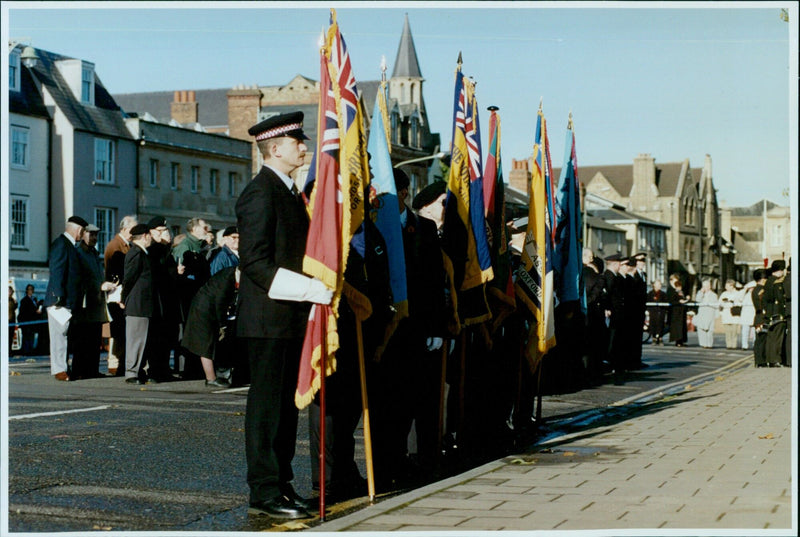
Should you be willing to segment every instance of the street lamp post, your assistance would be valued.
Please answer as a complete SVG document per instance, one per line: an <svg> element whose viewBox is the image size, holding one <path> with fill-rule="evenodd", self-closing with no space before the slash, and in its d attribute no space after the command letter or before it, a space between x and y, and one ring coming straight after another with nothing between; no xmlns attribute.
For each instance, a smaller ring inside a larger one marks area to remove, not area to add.
<svg viewBox="0 0 800 537"><path fill-rule="evenodd" d="M440 151L432 155L402 161L398 163L393 166L395 168L399 168L402 166L413 163L420 162L428 160L441 159L445 157L448 153Z"/></svg>

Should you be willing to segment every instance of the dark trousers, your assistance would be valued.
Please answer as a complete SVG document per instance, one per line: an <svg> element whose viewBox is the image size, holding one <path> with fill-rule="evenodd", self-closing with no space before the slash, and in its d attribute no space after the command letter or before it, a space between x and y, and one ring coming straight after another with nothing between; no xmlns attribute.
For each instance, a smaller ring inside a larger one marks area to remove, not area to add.
<svg viewBox="0 0 800 537"><path fill-rule="evenodd" d="M258 338L243 338L243 344L250 366L251 383L248 394L245 418L245 427L247 470L247 481L250 488L250 502L271 500L290 488L293 475L291 464L295 453L298 413L294 400L297 383L300 358L303 343L302 338L286 339Z"/></svg>
<svg viewBox="0 0 800 537"><path fill-rule="evenodd" d="M767 335L766 331L756 331L753 348L754 352L755 364L757 366L762 366L767 364L766 351L766 345Z"/></svg>
<svg viewBox="0 0 800 537"><path fill-rule="evenodd" d="M786 322L779 322L770 326L766 339L766 359L769 364L786 364Z"/></svg>
<svg viewBox="0 0 800 537"><path fill-rule="evenodd" d="M71 327L70 338L72 341L73 356L71 369L73 377L80 378L90 378L99 376L100 348L102 341L102 323L98 322L76 322Z"/></svg>

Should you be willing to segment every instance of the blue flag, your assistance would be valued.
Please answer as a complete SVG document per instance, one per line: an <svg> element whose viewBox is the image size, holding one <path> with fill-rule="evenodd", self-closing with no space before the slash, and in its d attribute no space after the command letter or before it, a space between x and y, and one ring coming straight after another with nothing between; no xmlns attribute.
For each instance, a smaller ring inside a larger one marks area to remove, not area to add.
<svg viewBox="0 0 800 537"><path fill-rule="evenodd" d="M556 238L554 256L556 279L556 295L560 303L580 300L583 312L585 312L582 263L582 216L580 208L580 199L574 133L570 119L565 146L564 164L561 171L556 206Z"/></svg>

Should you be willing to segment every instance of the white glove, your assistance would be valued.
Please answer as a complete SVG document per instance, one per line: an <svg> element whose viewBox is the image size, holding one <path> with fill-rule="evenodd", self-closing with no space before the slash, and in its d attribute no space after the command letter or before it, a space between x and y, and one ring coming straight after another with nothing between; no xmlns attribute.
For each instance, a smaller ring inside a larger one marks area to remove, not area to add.
<svg viewBox="0 0 800 537"><path fill-rule="evenodd" d="M305 301L321 304L330 304L334 291L330 289L318 279L309 277L283 268L279 268L269 289L268 296L275 300L285 300L302 302Z"/></svg>
<svg viewBox="0 0 800 537"><path fill-rule="evenodd" d="M428 337L426 343L428 351L433 351L437 350L441 348L443 344L443 339L439 337Z"/></svg>

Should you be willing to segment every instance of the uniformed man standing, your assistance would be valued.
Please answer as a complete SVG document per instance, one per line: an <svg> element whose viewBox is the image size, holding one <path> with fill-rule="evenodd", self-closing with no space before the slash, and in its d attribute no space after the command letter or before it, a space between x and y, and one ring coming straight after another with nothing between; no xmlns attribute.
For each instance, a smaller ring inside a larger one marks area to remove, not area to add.
<svg viewBox="0 0 800 537"><path fill-rule="evenodd" d="M782 260L776 260L771 264L772 274L764 285L764 305L766 321L768 325L768 330L766 344L766 354L767 362L770 367L778 367L782 365L790 365L790 360L786 352L786 341L787 325L790 320L790 296L787 296L787 288L784 284L786 279L786 262Z"/></svg>
<svg viewBox="0 0 800 537"><path fill-rule="evenodd" d="M758 269L753 272L753 278L756 284L751 293L754 310L754 314L753 325L755 330L754 345L753 344L755 367L767 367L766 350L766 344L768 325L765 318L764 295L764 286L766 283L769 275L767 269Z"/></svg>
<svg viewBox="0 0 800 537"><path fill-rule="evenodd" d="M615 375L615 382L621 382L624 374L624 359L626 348L626 341L624 336L626 324L624 294L624 277L620 272L620 265L623 258L620 254L613 254L606 257L606 269L603 274L609 299L609 308L607 313L609 332L609 341L608 352L611 365Z"/></svg>
<svg viewBox="0 0 800 537"><path fill-rule="evenodd" d="M240 234L240 301L237 330L250 364L251 384L248 394L245 421L247 479L250 490L250 514L264 514L278 518L302 518L309 515L310 505L296 494L291 484L298 415L294 400L303 341L311 302L329 304L333 293L321 281L301 275L309 224L305 205L289 173L303 165L307 149L302 128L303 115L300 111L271 117L250 128L248 132L255 137L265 165L242 192L235 206Z"/></svg>

